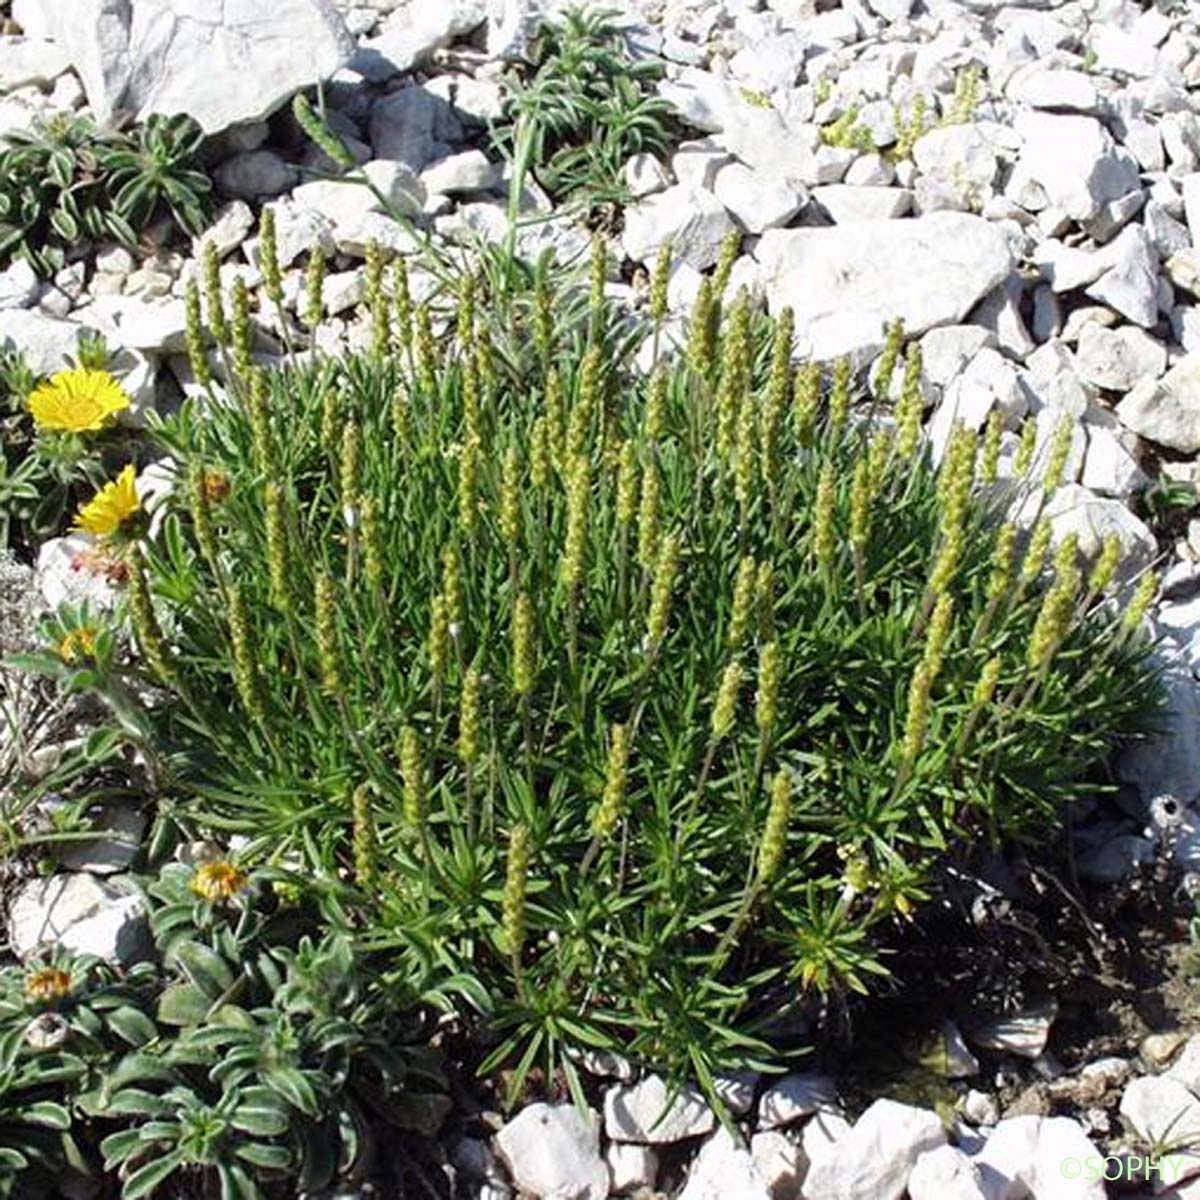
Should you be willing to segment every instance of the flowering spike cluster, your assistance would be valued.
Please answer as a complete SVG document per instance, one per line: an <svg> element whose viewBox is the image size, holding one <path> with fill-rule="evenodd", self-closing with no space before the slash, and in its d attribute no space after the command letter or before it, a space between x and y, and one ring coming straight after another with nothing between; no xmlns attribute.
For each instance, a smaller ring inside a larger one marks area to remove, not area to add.
<svg viewBox="0 0 1200 1200"><path fill-rule="evenodd" d="M395 261L393 277L393 298L395 337L400 348L407 349L411 346L413 337L412 322L413 308L407 266L402 256L398 256Z"/></svg>
<svg viewBox="0 0 1200 1200"><path fill-rule="evenodd" d="M476 527L478 519L478 473L482 451L481 440L478 434L471 433L461 447L458 468L458 488L457 492L459 525L468 537L472 535Z"/></svg>
<svg viewBox="0 0 1200 1200"><path fill-rule="evenodd" d="M450 635L454 636L456 631L461 629L464 621L464 606L462 584L461 566L457 549L453 543L447 543L441 549L442 573L442 595Z"/></svg>
<svg viewBox="0 0 1200 1200"><path fill-rule="evenodd" d="M759 464L756 441L756 407L753 395L747 390L743 395L739 410L736 432L735 492L742 509L748 508L756 490Z"/></svg>
<svg viewBox="0 0 1200 1200"><path fill-rule="evenodd" d="M829 419L831 436L835 439L839 438L845 428L849 413L851 395L852 365L850 358L843 356L836 361L833 368L829 400Z"/></svg>
<svg viewBox="0 0 1200 1200"><path fill-rule="evenodd" d="M215 570L218 559L218 543L212 517L211 503L207 483L207 474L202 463L196 461L190 470L188 491L189 509L198 546L211 569Z"/></svg>
<svg viewBox="0 0 1200 1200"><path fill-rule="evenodd" d="M304 322L310 331L315 331L320 324L324 314L324 288L326 269L326 261L323 249L318 244L311 251L305 277L305 307L303 317Z"/></svg>
<svg viewBox="0 0 1200 1200"><path fill-rule="evenodd" d="M704 379L711 380L716 367L714 316L715 304L711 280L708 276L702 276L690 317L687 351L687 360L693 371Z"/></svg>
<svg viewBox="0 0 1200 1200"><path fill-rule="evenodd" d="M606 240L602 234L597 232L592 236L589 281L589 307L592 314L602 313L604 309L608 258L608 249Z"/></svg>
<svg viewBox="0 0 1200 1200"><path fill-rule="evenodd" d="M1061 542L1055 557L1055 572L1053 581L1044 594L1027 647L1027 663L1031 670L1038 671L1046 666L1067 634L1074 614L1074 604L1079 585L1079 571L1075 562L1077 544L1074 535L1069 535Z"/></svg>
<svg viewBox="0 0 1200 1200"><path fill-rule="evenodd" d="M1120 628L1121 636L1126 637L1138 630L1157 593L1158 587L1158 577L1152 572L1147 572L1141 578L1123 614Z"/></svg>
<svg viewBox="0 0 1200 1200"><path fill-rule="evenodd" d="M628 777L628 761L630 746L630 728L623 724L614 724L611 728L610 743L606 767L604 788L601 798L593 815L591 827L592 836L599 841L607 840L621 818L625 802Z"/></svg>
<svg viewBox="0 0 1200 1200"><path fill-rule="evenodd" d="M649 443L654 444L661 440L665 421L668 386L668 376L665 368L660 364L651 375L648 387L644 426L645 437Z"/></svg>
<svg viewBox="0 0 1200 1200"><path fill-rule="evenodd" d="M671 596L678 570L681 548L678 535L672 534L662 539L650 589L650 601L647 622L647 647L650 655L655 656L664 639L670 612Z"/></svg>
<svg viewBox="0 0 1200 1200"><path fill-rule="evenodd" d="M777 875L786 851L788 826L791 814L793 790L790 777L785 770L779 768L772 780L770 791L770 803L760 842L756 865L756 879L759 887L766 887Z"/></svg>
<svg viewBox="0 0 1200 1200"><path fill-rule="evenodd" d="M994 697L1000 677L1002 661L998 655L986 660L972 693L972 707L976 712L981 711L989 705Z"/></svg>
<svg viewBox="0 0 1200 1200"><path fill-rule="evenodd" d="M275 474L275 462L274 445L271 433L268 398L268 381L266 373L262 368L253 368L249 375L249 407L254 465L259 474L270 476Z"/></svg>
<svg viewBox="0 0 1200 1200"><path fill-rule="evenodd" d="M730 661L724 669L714 702L711 718L711 728L713 741L718 742L725 738L732 728L736 714L738 695L742 680L742 668L736 659Z"/></svg>
<svg viewBox="0 0 1200 1200"><path fill-rule="evenodd" d="M1032 465L1037 444L1037 423L1031 420L1026 422L1022 429L1021 437L1014 459L1013 466L1015 474L1022 477L1026 475Z"/></svg>
<svg viewBox="0 0 1200 1200"><path fill-rule="evenodd" d="M351 419L343 426L340 459L339 481L343 509L349 513L356 509L361 488L362 466L362 438L360 428L356 420Z"/></svg>
<svg viewBox="0 0 1200 1200"><path fill-rule="evenodd" d="M853 547L861 554L865 551L870 537L870 521L872 498L871 462L868 455L860 455L855 464L850 493L850 540Z"/></svg>
<svg viewBox="0 0 1200 1200"><path fill-rule="evenodd" d="M534 345L542 363L548 365L554 353L554 297L546 273L540 273L536 279L532 323Z"/></svg>
<svg viewBox="0 0 1200 1200"><path fill-rule="evenodd" d="M600 374L602 362L600 347L591 347L584 355L581 366L577 400L571 412L567 436L567 456L576 456L586 453L594 420L600 404Z"/></svg>
<svg viewBox="0 0 1200 1200"><path fill-rule="evenodd" d="M144 567L140 552L133 550L129 557L129 602L131 619L140 649L147 662L161 681L169 685L176 679L176 673L170 660L161 628L155 615Z"/></svg>
<svg viewBox="0 0 1200 1200"><path fill-rule="evenodd" d="M987 421L983 441L979 472L980 482L987 487L997 483L999 475L999 465L1002 443L1003 419L999 409L993 409Z"/></svg>
<svg viewBox="0 0 1200 1200"><path fill-rule="evenodd" d="M1064 414L1059 420L1052 435L1043 482L1044 493L1047 497L1057 490L1063 481L1066 468L1074 440L1075 424L1074 418L1069 414Z"/></svg>
<svg viewBox="0 0 1200 1200"><path fill-rule="evenodd" d="M757 565L753 556L747 555L740 560L735 580L727 645L732 652L740 649L746 638L755 604L757 577Z"/></svg>
<svg viewBox="0 0 1200 1200"><path fill-rule="evenodd" d="M932 678L928 664L923 660L915 670L909 687L904 735L901 745L901 758L903 763L909 768L915 762L923 747L928 726L930 693L932 685Z"/></svg>
<svg viewBox="0 0 1200 1200"><path fill-rule="evenodd" d="M814 556L818 569L827 576L832 572L837 545L835 521L836 479L836 468L832 462L825 462L819 477L815 503L813 528L814 536Z"/></svg>
<svg viewBox="0 0 1200 1200"><path fill-rule="evenodd" d="M1007 593L1012 582L1015 563L1018 532L1016 525L1007 521L1000 529L995 539L987 588L987 601L994 606L999 604Z"/></svg>
<svg viewBox="0 0 1200 1200"><path fill-rule="evenodd" d="M393 435L397 443L402 447L407 446L409 442L411 433L411 418L409 398L405 387L401 384L397 386L392 398L391 411L391 422Z"/></svg>
<svg viewBox="0 0 1200 1200"><path fill-rule="evenodd" d="M243 276L239 275L234 278L231 305L231 323L232 361L235 372L243 379L248 375L252 364L253 330L251 322L249 293Z"/></svg>
<svg viewBox="0 0 1200 1200"><path fill-rule="evenodd" d="M756 582L756 603L758 612L759 628L758 632L761 640L766 641L774 640L775 634L774 605L774 570L771 562L765 561L759 564Z"/></svg>
<svg viewBox="0 0 1200 1200"><path fill-rule="evenodd" d="M632 439L626 439L622 442L618 455L618 464L616 489L615 517L619 528L627 529L632 525L636 512L638 491L639 469L636 446Z"/></svg>
<svg viewBox="0 0 1200 1200"><path fill-rule="evenodd" d="M300 92L293 101L293 114L297 123L308 138L338 166L350 171L357 165L353 154L344 142L312 108L306 96Z"/></svg>
<svg viewBox="0 0 1200 1200"><path fill-rule="evenodd" d="M382 525L377 498L371 495L366 495L359 498L362 540L364 553L364 571L367 582L370 587L377 590L382 589L384 582L384 558Z"/></svg>
<svg viewBox="0 0 1200 1200"><path fill-rule="evenodd" d="M551 459L548 423L545 416L538 416L535 420L531 431L530 458L530 477L532 485L536 492L541 492L548 486L551 469Z"/></svg>
<svg viewBox="0 0 1200 1200"><path fill-rule="evenodd" d="M411 831L418 832L424 828L426 811L425 781L420 738L413 726L405 726L401 731L399 749L400 768L403 785L403 810L405 822Z"/></svg>
<svg viewBox="0 0 1200 1200"><path fill-rule="evenodd" d="M755 704L757 728L761 737L767 740L774 729L777 718L779 689L782 671L781 651L778 640L772 640L762 645L759 652L759 668Z"/></svg>
<svg viewBox="0 0 1200 1200"><path fill-rule="evenodd" d="M525 913L528 876L532 855L530 831L527 825L519 822L510 832L509 838L505 881L502 898L501 928L504 944L515 961L519 960L524 945L526 929Z"/></svg>
<svg viewBox="0 0 1200 1200"><path fill-rule="evenodd" d="M668 288L672 257L669 242L664 242L659 251L651 280L649 309L650 317L656 327L660 327L666 318L668 299Z"/></svg>
<svg viewBox="0 0 1200 1200"><path fill-rule="evenodd" d="M352 842L355 882L360 889L369 895L373 894L378 884L378 845L376 828L371 806L371 793L369 785L361 784L353 791L351 799L352 821Z"/></svg>
<svg viewBox="0 0 1200 1200"><path fill-rule="evenodd" d="M750 346L749 305L744 292L739 294L730 312L722 347L720 378L717 391L717 454L722 461L728 461L734 448L737 422L744 394L748 386L750 369Z"/></svg>
<svg viewBox="0 0 1200 1200"><path fill-rule="evenodd" d="M533 604L527 594L522 593L518 596L514 607L512 623L512 670L513 690L518 697L527 698L532 693L536 671L536 660Z"/></svg>
<svg viewBox="0 0 1200 1200"><path fill-rule="evenodd" d="M415 325L416 367L419 387L426 397L436 396L438 389L438 355L433 335L431 314L427 304L423 303L415 308Z"/></svg>
<svg viewBox="0 0 1200 1200"><path fill-rule="evenodd" d="M519 547L522 529L521 508L521 463L518 449L513 445L505 452L502 462L498 522L502 537L511 552L516 552Z"/></svg>
<svg viewBox="0 0 1200 1200"><path fill-rule="evenodd" d="M874 383L874 393L877 399L885 399L890 392L891 384L903 345L904 331L903 320L899 317L886 327L884 347L877 364Z"/></svg>
<svg viewBox="0 0 1200 1200"><path fill-rule="evenodd" d="M264 486L264 500L268 567L271 603L282 612L290 611L291 603L287 566L287 546L288 540L284 511L282 491L279 485L272 481Z"/></svg>
<svg viewBox="0 0 1200 1200"><path fill-rule="evenodd" d="M796 374L793 391L793 419L797 440L803 449L812 446L821 397L821 373L819 365L813 361L803 365Z"/></svg>
<svg viewBox="0 0 1200 1200"><path fill-rule="evenodd" d="M482 676L474 669L468 671L463 681L460 699L459 716L458 754L461 762L467 766L471 766L478 760L480 750Z"/></svg>
<svg viewBox="0 0 1200 1200"><path fill-rule="evenodd" d="M928 668L930 682L936 679L940 672L953 623L953 598L949 592L943 592L936 601L926 632L924 652L924 661Z"/></svg>
<svg viewBox="0 0 1200 1200"><path fill-rule="evenodd" d="M275 211L272 205L268 205L263 208L260 220L260 232L258 257L266 294L269 300L277 306L282 305L284 298L282 276L278 254L278 244Z"/></svg>
<svg viewBox="0 0 1200 1200"><path fill-rule="evenodd" d="M1105 592L1113 582L1121 562L1122 550L1119 534L1111 533L1105 538L1101 552L1097 559L1088 582L1089 591L1095 595L1099 595Z"/></svg>
<svg viewBox="0 0 1200 1200"><path fill-rule="evenodd" d="M245 601L242 591L234 582L227 587L229 632L232 650L234 682L241 704L248 715L261 723L265 718L265 709L263 704L261 682L258 671L256 648L253 643Z"/></svg>
<svg viewBox="0 0 1200 1200"><path fill-rule="evenodd" d="M338 650L336 627L336 607L333 580L324 570L316 575L314 590L314 619L316 640L323 687L328 694L335 696L341 695L343 685L340 657Z"/></svg>
<svg viewBox="0 0 1200 1200"><path fill-rule="evenodd" d="M1022 586L1028 586L1036 581L1042 570L1050 545L1052 530L1049 520L1043 516L1037 523L1030 538L1021 567L1020 580Z"/></svg>
<svg viewBox="0 0 1200 1200"><path fill-rule="evenodd" d="M567 496L566 529L561 571L562 583L570 590L578 587L584 571L588 524L588 514L591 486L590 467L587 457L577 456L569 463L567 481Z"/></svg>
<svg viewBox="0 0 1200 1200"><path fill-rule="evenodd" d="M428 652L431 672L436 685L444 678L449 655L450 633L450 619L448 605L445 597L441 592L432 597L428 638Z"/></svg>
<svg viewBox="0 0 1200 1200"><path fill-rule="evenodd" d="M905 371L896 411L897 431L897 452L903 459L912 459L920 439L922 417L924 410L924 395L922 387L923 359L920 343L914 341L909 344L905 361Z"/></svg>
<svg viewBox="0 0 1200 1200"><path fill-rule="evenodd" d="M209 327L217 344L223 347L229 345L229 328L225 312L221 280L219 255L214 241L207 239L203 246L201 267L203 274L205 288Z"/></svg>
<svg viewBox="0 0 1200 1200"><path fill-rule="evenodd" d="M638 561L647 572L653 570L658 560L660 533L661 484L657 468L651 460L646 465L643 473L638 524Z"/></svg>
<svg viewBox="0 0 1200 1200"><path fill-rule="evenodd" d="M206 389L212 382L212 373L208 358L206 343L203 330L200 289L197 281L193 278L188 281L185 288L185 338L188 357L192 372L198 385Z"/></svg>
<svg viewBox="0 0 1200 1200"><path fill-rule="evenodd" d="M732 270L741 248L741 234L734 228L726 235L721 244L713 278L713 296L719 303L722 299L727 289Z"/></svg>
<svg viewBox="0 0 1200 1200"><path fill-rule="evenodd" d="M460 345L466 348L473 347L475 343L477 283L474 273L468 273L463 276L459 286L456 322L456 336Z"/></svg>

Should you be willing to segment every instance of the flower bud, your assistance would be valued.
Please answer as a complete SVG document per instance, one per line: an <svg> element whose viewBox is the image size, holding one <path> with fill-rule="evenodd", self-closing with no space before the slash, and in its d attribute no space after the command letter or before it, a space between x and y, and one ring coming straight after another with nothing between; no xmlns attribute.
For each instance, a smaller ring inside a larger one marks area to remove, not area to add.
<svg viewBox="0 0 1200 1200"><path fill-rule="evenodd" d="M326 270L325 253L319 244L311 250L305 278L305 307L303 318L305 325L314 332L320 324L324 314L324 286Z"/></svg>

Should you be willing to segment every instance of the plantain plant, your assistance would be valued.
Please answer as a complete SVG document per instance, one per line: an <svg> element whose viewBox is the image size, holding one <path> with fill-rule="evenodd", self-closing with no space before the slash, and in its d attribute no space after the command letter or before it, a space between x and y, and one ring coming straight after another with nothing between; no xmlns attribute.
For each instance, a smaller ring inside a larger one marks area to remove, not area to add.
<svg viewBox="0 0 1200 1200"><path fill-rule="evenodd" d="M206 393L155 429L180 482L152 537L130 512L111 510L107 542L129 565L127 617L140 658L122 665L127 690L147 698L144 723L180 817L198 828L247 836L250 859L292 856L326 894L335 881L367 947L388 955L399 977L435 979L440 1000L485 1026L484 1072L511 1066L510 1101L538 1069L582 1097L577 1054L599 1047L711 1084L718 1070L775 1067L796 1048L796 1017L887 976L887 943L979 848L1044 837L1071 804L1103 788L1107 756L1148 727L1160 697L1140 625L1156 583L1147 573L1119 605L1120 545L1111 539L1091 565L1040 516L1026 535L1004 518L1013 500L1039 513L1062 480L1072 430L1065 422L1040 452L1030 423L1002 477L999 416L979 435L957 426L936 468L923 442L920 349L894 327L869 395L848 364L793 363L791 314L769 319L742 296L723 311L720 281L704 281L680 352L664 338L668 255L656 267L647 320L616 309L605 293L606 247L597 240L588 281L539 269L525 293L467 269L431 300L413 302L403 260L368 259L369 352L292 361L271 372L250 364L248 307L210 281L207 328L219 332L213 363L194 293L189 344ZM629 347L647 337L651 371L635 372Z"/></svg>

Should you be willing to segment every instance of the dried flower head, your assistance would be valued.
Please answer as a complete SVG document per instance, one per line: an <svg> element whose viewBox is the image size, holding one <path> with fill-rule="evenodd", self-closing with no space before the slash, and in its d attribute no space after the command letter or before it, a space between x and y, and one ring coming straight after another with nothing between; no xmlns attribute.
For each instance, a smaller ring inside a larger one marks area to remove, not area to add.
<svg viewBox="0 0 1200 1200"><path fill-rule="evenodd" d="M31 1001L41 1003L53 1003L68 996L72 988L72 976L62 968L44 967L33 971L25 977L24 990L26 998Z"/></svg>
<svg viewBox="0 0 1200 1200"><path fill-rule="evenodd" d="M244 890L249 882L245 872L226 860L217 860L200 864L195 870L189 884L191 891L202 899L210 903L226 903Z"/></svg>

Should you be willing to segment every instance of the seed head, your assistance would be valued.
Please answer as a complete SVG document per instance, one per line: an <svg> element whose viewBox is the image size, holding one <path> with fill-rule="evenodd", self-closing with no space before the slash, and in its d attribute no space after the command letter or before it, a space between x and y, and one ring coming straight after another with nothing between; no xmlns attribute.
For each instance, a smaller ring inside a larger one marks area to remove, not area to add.
<svg viewBox="0 0 1200 1200"><path fill-rule="evenodd" d="M648 387L644 431L647 441L652 444L658 443L663 436L668 388L668 376L665 368L660 364L651 375Z"/></svg>
<svg viewBox="0 0 1200 1200"><path fill-rule="evenodd" d="M1069 414L1064 414L1059 420L1050 441L1050 449L1043 481L1043 489L1046 496L1051 495L1061 485L1074 439L1075 419Z"/></svg>
<svg viewBox="0 0 1200 1200"><path fill-rule="evenodd" d="M352 820L353 824L352 836L355 882L362 891L372 893L378 884L378 847L375 823L371 805L371 793L368 784L362 784L354 790L351 799Z"/></svg>
<svg viewBox="0 0 1200 1200"><path fill-rule="evenodd" d="M1020 581L1023 586L1028 586L1036 581L1042 570L1051 539L1052 529L1049 520L1043 516L1036 525L1030 538L1021 567Z"/></svg>
<svg viewBox="0 0 1200 1200"><path fill-rule="evenodd" d="M131 619L138 644L145 659L159 679L165 684L173 685L178 677L169 656L161 628L155 615L141 553L135 548L130 553L128 561L129 571L129 587L128 591Z"/></svg>
<svg viewBox="0 0 1200 1200"><path fill-rule="evenodd" d="M1158 578L1153 572L1147 572L1141 578L1123 614L1120 627L1121 636L1128 636L1139 629L1157 593L1158 587Z"/></svg>
<svg viewBox="0 0 1200 1200"><path fill-rule="evenodd" d="M943 592L937 599L927 628L924 652L924 660L928 668L930 681L934 681L940 672L953 623L953 598L949 592Z"/></svg>
<svg viewBox="0 0 1200 1200"><path fill-rule="evenodd" d="M741 234L735 228L727 234L722 242L713 278L713 295L719 302L724 296L734 266L741 248Z"/></svg>
<svg viewBox="0 0 1200 1200"><path fill-rule="evenodd" d="M909 688L904 737L901 748L901 758L906 765L912 766L923 747L928 725L930 692L932 679L928 663L923 660L915 669Z"/></svg>
<svg viewBox="0 0 1200 1200"><path fill-rule="evenodd" d="M829 401L830 434L835 440L839 438L844 430L848 419L852 378L853 373L851 360L844 356L834 363Z"/></svg>
<svg viewBox="0 0 1200 1200"><path fill-rule="evenodd" d="M975 710L981 710L985 708L991 703L998 685L1001 669L1001 656L995 656L986 662L981 670L980 675L973 690L972 703Z"/></svg>
<svg viewBox="0 0 1200 1200"><path fill-rule="evenodd" d="M1032 464L1037 443L1037 425L1035 421L1027 421L1022 428L1021 438L1014 459L1014 472L1020 476L1026 476Z"/></svg>
<svg viewBox="0 0 1200 1200"><path fill-rule="evenodd" d="M366 495L359 498L359 504L364 555L364 566L365 576L370 587L377 590L383 587L384 565L382 527L378 503L374 496Z"/></svg>
<svg viewBox="0 0 1200 1200"><path fill-rule="evenodd" d="M251 323L249 294L243 277L239 275L234 278L232 293L232 314L231 323L233 367L238 376L245 379L251 369L252 359L253 332Z"/></svg>
<svg viewBox="0 0 1200 1200"><path fill-rule="evenodd" d="M987 423L983 443L980 467L980 482L986 486L994 485L998 479L1003 421L1002 415L998 409L993 409Z"/></svg>
<svg viewBox="0 0 1200 1200"><path fill-rule="evenodd" d="M505 543L513 553L519 548L522 530L521 491L521 463L518 449L513 445L505 452L502 463L499 503L499 527Z"/></svg>
<svg viewBox="0 0 1200 1200"><path fill-rule="evenodd" d="M652 460L647 462L643 471L638 526L638 561L647 572L653 570L658 560L660 533L660 480L656 466Z"/></svg>
<svg viewBox="0 0 1200 1200"><path fill-rule="evenodd" d="M461 628L464 620L464 608L460 559L456 548L453 543L446 543L441 549L442 573L442 592L449 631Z"/></svg>
<svg viewBox="0 0 1200 1200"><path fill-rule="evenodd" d="M473 535L478 521L478 471L482 452L480 436L476 433L471 433L461 447L458 468L458 518L460 527L468 538Z"/></svg>
<svg viewBox="0 0 1200 1200"><path fill-rule="evenodd" d="M732 728L736 714L738 695L742 680L742 669L737 660L731 660L724 669L713 706L711 721L712 738L715 742L725 738Z"/></svg>
<svg viewBox="0 0 1200 1200"><path fill-rule="evenodd" d="M812 362L807 362L799 369L795 377L793 393L793 418L797 440L801 447L806 448L812 446L821 397L821 372L819 364Z"/></svg>
<svg viewBox="0 0 1200 1200"><path fill-rule="evenodd" d="M428 649L431 672L435 681L441 681L445 676L449 652L450 630L450 618L446 597L440 593L432 597L428 638Z"/></svg>
<svg viewBox="0 0 1200 1200"><path fill-rule="evenodd" d="M579 586L585 566L585 557L588 528L588 513L591 485L590 466L587 458L581 455L572 457L568 465L566 527L561 572L563 584L570 590Z"/></svg>

